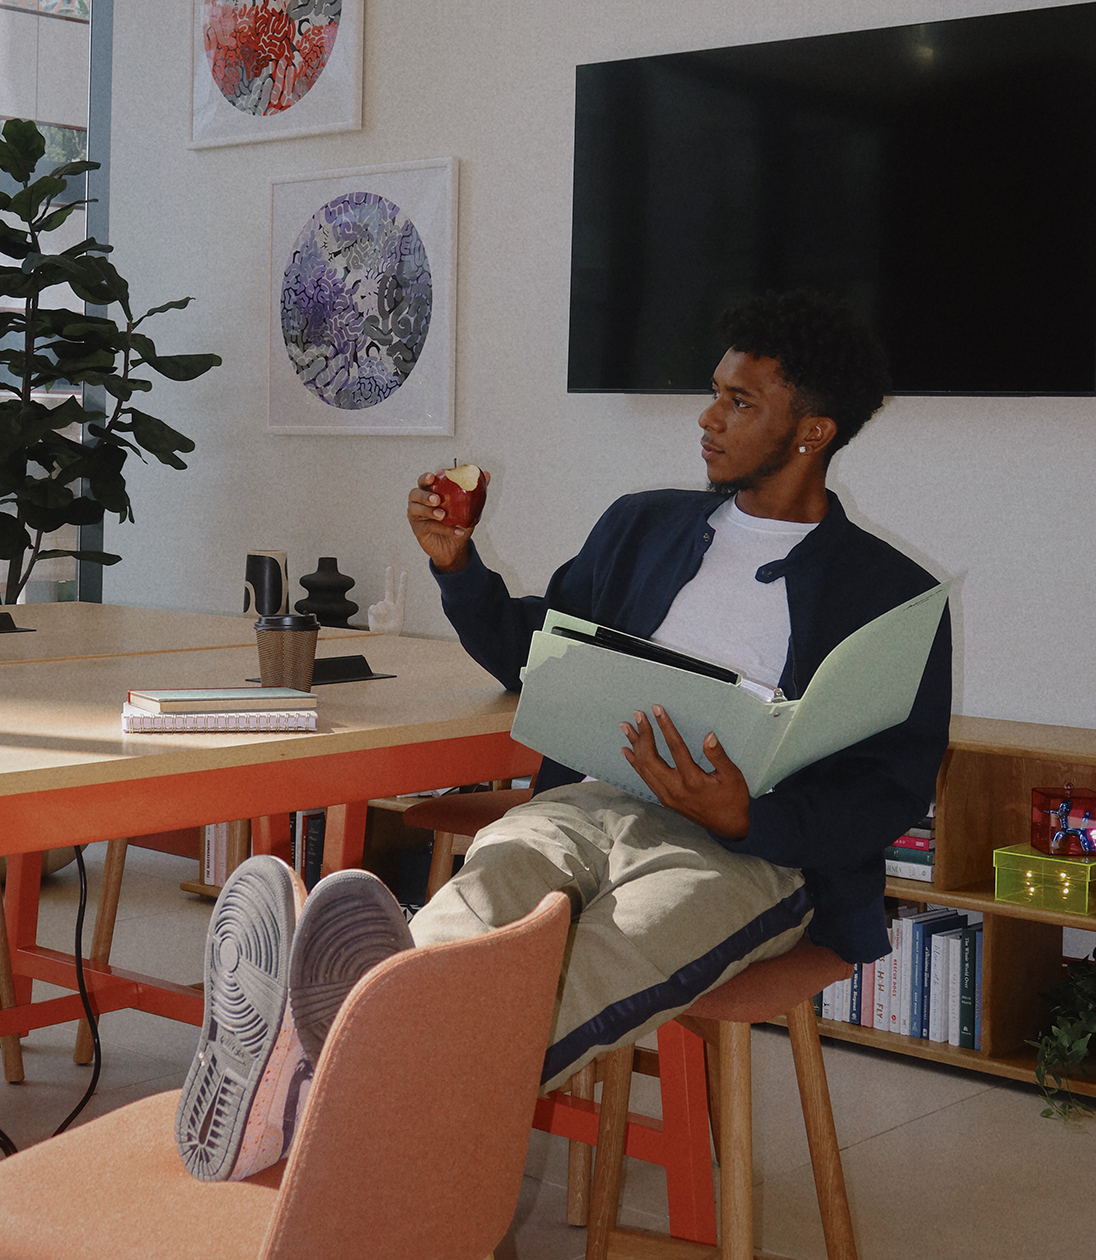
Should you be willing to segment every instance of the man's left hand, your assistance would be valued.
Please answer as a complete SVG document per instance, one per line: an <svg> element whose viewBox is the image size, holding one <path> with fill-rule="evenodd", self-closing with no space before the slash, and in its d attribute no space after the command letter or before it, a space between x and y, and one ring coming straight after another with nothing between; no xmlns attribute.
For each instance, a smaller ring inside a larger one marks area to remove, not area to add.
<svg viewBox="0 0 1096 1260"><path fill-rule="evenodd" d="M659 755L651 722L643 712L634 714L635 725L624 723L621 727L631 746L621 752L661 803L717 835L730 839L744 837L749 828L749 793L741 772L725 753L713 733L704 738L703 752L714 768L709 772L698 764L663 708L655 704L652 710L674 762L671 766Z"/></svg>

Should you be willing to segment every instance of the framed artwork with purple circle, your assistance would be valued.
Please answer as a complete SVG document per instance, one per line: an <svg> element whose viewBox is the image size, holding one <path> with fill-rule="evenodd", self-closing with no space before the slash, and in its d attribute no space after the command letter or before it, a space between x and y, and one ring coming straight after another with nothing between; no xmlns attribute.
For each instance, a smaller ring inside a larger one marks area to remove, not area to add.
<svg viewBox="0 0 1096 1260"><path fill-rule="evenodd" d="M272 180L268 431L286 434L450 435L453 431L455 241L457 160L444 158Z"/></svg>
<svg viewBox="0 0 1096 1260"><path fill-rule="evenodd" d="M193 76L191 148L199 148L361 129L363 0L193 0L192 72Z"/></svg>

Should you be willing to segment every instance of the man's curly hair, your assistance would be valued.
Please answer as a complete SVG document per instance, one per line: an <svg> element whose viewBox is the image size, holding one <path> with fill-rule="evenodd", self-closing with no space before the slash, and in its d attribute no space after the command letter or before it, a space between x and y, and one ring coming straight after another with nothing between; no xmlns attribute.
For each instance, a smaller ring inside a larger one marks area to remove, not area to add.
<svg viewBox="0 0 1096 1260"><path fill-rule="evenodd" d="M882 404L890 383L885 352L876 338L844 302L804 289L749 298L727 311L719 321L723 345L743 353L777 360L784 378L794 391L798 414L832 417L838 432L826 451L827 460L858 433Z"/></svg>

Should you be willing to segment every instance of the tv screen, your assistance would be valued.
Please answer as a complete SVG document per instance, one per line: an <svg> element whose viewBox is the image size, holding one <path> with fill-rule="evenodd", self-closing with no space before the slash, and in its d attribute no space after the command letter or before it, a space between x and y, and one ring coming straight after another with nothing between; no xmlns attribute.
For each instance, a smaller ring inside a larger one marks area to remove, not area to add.
<svg viewBox="0 0 1096 1260"><path fill-rule="evenodd" d="M722 349L716 331L719 314L736 299L766 290L806 287L843 296L876 329L888 349L896 393L1089 395L1096 392L1096 3L592 64L577 67L568 390L574 391L705 392Z"/></svg>

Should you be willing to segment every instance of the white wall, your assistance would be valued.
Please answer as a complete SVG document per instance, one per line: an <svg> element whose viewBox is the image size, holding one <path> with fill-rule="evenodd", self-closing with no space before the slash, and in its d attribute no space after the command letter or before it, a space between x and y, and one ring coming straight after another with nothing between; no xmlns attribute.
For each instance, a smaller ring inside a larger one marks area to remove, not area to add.
<svg viewBox="0 0 1096 1260"><path fill-rule="evenodd" d="M218 350L226 366L193 384L159 386L151 408L199 442L188 473L141 467L132 480L137 526L107 525L107 546L126 558L104 574L107 601L218 611L237 611L247 548L285 547L294 580L328 554L359 582L352 594L363 607L380 596L387 563L411 571L407 629L447 635L432 580L403 519L406 492L419 472L469 458L495 476L478 544L518 594L541 590L554 567L574 552L601 510L620 493L657 485L701 485L696 398L568 395L565 390L574 68L580 62L1040 6L1032 0L563 0L421 0L413 5L366 0L364 128L358 133L200 151L188 151L190 5L115 0L111 232L116 262L145 306L190 293L197 302L159 322L162 350ZM896 542L936 572L956 576L956 710L970 714L1089 725L1094 716L1092 540L1096 534L1096 406L1091 399L895 399L833 466L831 480L853 517ZM270 178L442 155L461 159L456 438L271 437L265 433Z"/></svg>

